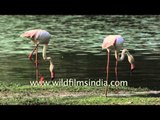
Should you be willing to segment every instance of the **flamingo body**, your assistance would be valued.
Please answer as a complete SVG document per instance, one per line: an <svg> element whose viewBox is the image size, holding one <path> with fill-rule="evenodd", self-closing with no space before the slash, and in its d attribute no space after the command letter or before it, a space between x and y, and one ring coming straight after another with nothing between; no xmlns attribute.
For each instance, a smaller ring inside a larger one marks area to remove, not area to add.
<svg viewBox="0 0 160 120"><path fill-rule="evenodd" d="M51 36L47 31L39 29L35 29L37 30L31 30L26 32L21 35L21 37L24 37L32 39L32 40L36 45L36 43L43 44L48 44L50 40Z"/></svg>
<svg viewBox="0 0 160 120"><path fill-rule="evenodd" d="M30 38L34 43L35 45L36 43L36 47L35 48L29 56L30 60L32 57L33 53L37 48L37 53L38 51L38 45L40 44L44 44L43 49L43 53L42 55L44 60L46 60L50 62L50 65L49 70L51 73L51 79L53 80L55 78L55 74L53 70L54 69L54 65L53 65L51 57L47 57L46 55L46 51L48 47L48 44L50 40L51 36L49 33L49 32L46 31L41 29L34 29L36 30L31 30L27 31L20 35L21 37ZM36 60L36 64L38 64L38 60ZM42 80L45 78L41 77L41 81ZM36 66L38 70L38 65L36 65Z"/></svg>
<svg viewBox="0 0 160 120"><path fill-rule="evenodd" d="M132 55L128 52L128 50L123 48L124 39L123 38L121 35L109 35L105 37L102 44L102 49L107 49L108 53L108 57L107 61L106 72L107 76L106 74L106 81L108 82L109 77L108 76L109 70L110 56L109 58L110 54L110 51L115 51L116 64L115 69L116 81L118 81L118 61L122 61L124 58L124 54L126 53L128 57L128 60L131 65L131 72L133 71L135 67L134 63L134 59ZM121 57L120 59L119 57L119 51L122 50ZM108 89L106 85L105 95L107 96L107 90L108 92L107 88Z"/></svg>
<svg viewBox="0 0 160 120"><path fill-rule="evenodd" d="M109 49L113 50L114 48L114 51L116 46L116 50L118 50L122 49L124 41L123 37L119 35L110 35L108 36L104 39L102 46L102 49Z"/></svg>

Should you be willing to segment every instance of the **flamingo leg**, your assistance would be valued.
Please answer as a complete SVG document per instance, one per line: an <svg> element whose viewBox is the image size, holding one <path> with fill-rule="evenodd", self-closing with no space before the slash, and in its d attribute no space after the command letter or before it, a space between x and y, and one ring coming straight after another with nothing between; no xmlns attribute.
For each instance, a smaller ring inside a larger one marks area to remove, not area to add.
<svg viewBox="0 0 160 120"><path fill-rule="evenodd" d="M117 52L116 56L116 60L115 71L116 81L118 81L118 52L116 51Z"/></svg>
<svg viewBox="0 0 160 120"><path fill-rule="evenodd" d="M115 58L116 56L116 61L115 70L116 82L118 81L118 59L119 55L118 57L118 51L114 51L116 52L115 56L116 54ZM117 92L118 94L118 89L116 84Z"/></svg>
<svg viewBox="0 0 160 120"><path fill-rule="evenodd" d="M44 78L41 74L39 70L38 73L39 77L40 75L40 81L43 81L44 79ZM35 62L31 59L32 62L35 66L36 68L36 60ZM37 60L37 62L38 62L38 61Z"/></svg>
<svg viewBox="0 0 160 120"><path fill-rule="evenodd" d="M107 75L106 76L106 80L107 84L105 88L105 95L107 98L108 88L108 82L109 78L108 80L109 76L109 69L110 57L110 50L108 48L108 58L107 62L106 71Z"/></svg>
<svg viewBox="0 0 160 120"><path fill-rule="evenodd" d="M29 55L30 56L28 56L31 61L32 59L33 53L34 53L39 45L38 43L36 46Z"/></svg>
<svg viewBox="0 0 160 120"><path fill-rule="evenodd" d="M36 47L36 62L35 60L36 68L36 80L38 81L39 72L38 63L38 47Z"/></svg>
<svg viewBox="0 0 160 120"><path fill-rule="evenodd" d="M40 83L41 85L44 80L44 77L40 74L38 64L39 64L38 61L38 48L39 44L37 44L35 48L33 50L29 56L29 58L35 66L36 68L36 78L37 82L40 75ZM36 58L35 63L32 58L33 54L36 50Z"/></svg>

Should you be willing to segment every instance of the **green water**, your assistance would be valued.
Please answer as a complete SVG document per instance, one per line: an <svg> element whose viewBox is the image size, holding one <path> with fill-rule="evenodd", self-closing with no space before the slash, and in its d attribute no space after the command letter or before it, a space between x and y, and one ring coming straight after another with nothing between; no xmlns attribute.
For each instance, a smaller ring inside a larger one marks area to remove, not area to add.
<svg viewBox="0 0 160 120"><path fill-rule="evenodd" d="M153 89L160 89L160 62L159 64L160 56L160 15L143 15L139 16L133 15L100 15L96 16L80 15L15 15L1 15L0 18L0 81L9 82L14 82L24 84L29 84L29 80L35 80L35 68L32 63L27 59L28 55L32 50L34 46L29 39L25 39L18 36L25 31L33 29L44 29L48 31L52 36L47 53L47 55L52 57L55 65L56 76L56 80L63 78L65 79L74 78L80 80L86 80L90 79L92 80L105 79L106 74L105 70L106 62L106 51L101 51L101 45L105 36L111 34L119 34L123 36L125 40L124 47L128 49L132 53L135 58L136 62L136 68L135 72L131 76L129 71L130 67L126 58L123 62L119 63L119 80L125 80L129 81L129 85L132 86L139 87L139 86L152 88ZM40 46L39 49L40 72L44 75L46 80L50 79L48 68L50 63L43 61L41 54L42 46ZM110 72L110 80L114 80L115 78L114 72L115 60L113 52L111 57Z"/></svg>

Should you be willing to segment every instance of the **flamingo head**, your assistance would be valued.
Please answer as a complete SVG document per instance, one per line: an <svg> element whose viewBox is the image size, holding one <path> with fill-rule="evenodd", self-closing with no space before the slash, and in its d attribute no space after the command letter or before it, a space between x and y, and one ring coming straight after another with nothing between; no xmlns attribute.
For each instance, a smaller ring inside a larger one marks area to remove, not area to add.
<svg viewBox="0 0 160 120"><path fill-rule="evenodd" d="M55 78L55 72L53 72L55 71L51 72L51 79L54 80Z"/></svg>

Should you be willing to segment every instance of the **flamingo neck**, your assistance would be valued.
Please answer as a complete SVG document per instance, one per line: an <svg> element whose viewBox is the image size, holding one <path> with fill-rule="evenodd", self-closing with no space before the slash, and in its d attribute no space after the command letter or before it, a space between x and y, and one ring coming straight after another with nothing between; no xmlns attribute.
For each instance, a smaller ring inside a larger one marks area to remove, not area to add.
<svg viewBox="0 0 160 120"><path fill-rule="evenodd" d="M121 53L121 57L120 57L119 61L123 61L125 57L125 53L128 51L125 49L123 49Z"/></svg>
<svg viewBox="0 0 160 120"><path fill-rule="evenodd" d="M117 61L121 61L124 60L125 56L125 52L128 58L128 61L131 65L131 73L135 68L134 61L134 57L131 55L127 49L123 49L121 55L121 57L117 59L119 60ZM115 54L115 56L119 53L116 51ZM117 54L116 55L116 53L117 53Z"/></svg>
<svg viewBox="0 0 160 120"><path fill-rule="evenodd" d="M128 57L128 61L132 64L134 62L134 58L133 57L129 52L127 49L123 49L121 54L121 58L119 59L123 60L125 56L125 52L127 56Z"/></svg>
<svg viewBox="0 0 160 120"><path fill-rule="evenodd" d="M119 60L117 61L123 61L125 57L125 53L129 58L129 59L133 59L130 57L132 56L128 51L127 49L123 49L121 53L121 57L119 59L118 51L115 51L115 58ZM117 57L118 55L118 59Z"/></svg>
<svg viewBox="0 0 160 120"><path fill-rule="evenodd" d="M43 50L42 55L44 60L46 60L50 62L50 66L49 69L52 74L54 67L51 57L47 57L46 54L46 52L48 48L48 44L44 44L43 46Z"/></svg>
<svg viewBox="0 0 160 120"><path fill-rule="evenodd" d="M117 60L121 61L124 60L125 56L125 53L128 57L128 58L132 60L133 62L132 58L133 59L132 55L129 53L127 49L123 49L121 55L121 57Z"/></svg>
<svg viewBox="0 0 160 120"><path fill-rule="evenodd" d="M115 56L116 60L121 61L123 61L125 57L125 53L126 51L127 50L123 49L121 55L121 57L119 57L119 51L117 50L115 50Z"/></svg>
<svg viewBox="0 0 160 120"><path fill-rule="evenodd" d="M46 52L48 48L48 45L46 43L44 46L43 44L43 48L42 55L44 60L46 60L47 59Z"/></svg>

